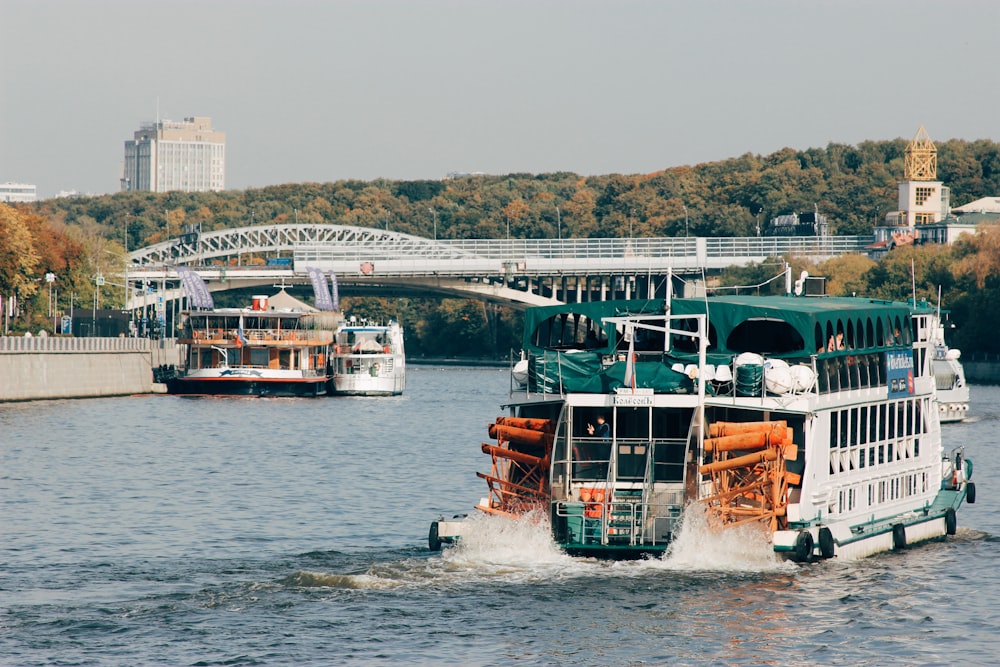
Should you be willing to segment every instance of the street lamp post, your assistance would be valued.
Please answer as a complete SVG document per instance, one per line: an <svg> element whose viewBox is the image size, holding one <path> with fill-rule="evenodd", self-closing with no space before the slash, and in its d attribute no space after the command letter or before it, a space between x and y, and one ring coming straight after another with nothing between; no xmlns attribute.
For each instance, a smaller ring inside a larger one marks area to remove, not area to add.
<svg viewBox="0 0 1000 667"><path fill-rule="evenodd" d="M689 224L688 211L686 207L686 205L682 204L682 207L684 211L685 215L685 237L688 237Z"/></svg>
<svg viewBox="0 0 1000 667"><path fill-rule="evenodd" d="M433 234L434 240L437 240L437 213L433 208L429 207L428 210L432 214L433 218Z"/></svg>
<svg viewBox="0 0 1000 667"><path fill-rule="evenodd" d="M555 208L557 215L557 239L561 241L561 215L560 210L557 205Z"/></svg>
<svg viewBox="0 0 1000 667"><path fill-rule="evenodd" d="M53 300L53 286L57 276L52 272L47 272L44 277L46 282L48 285L48 317L54 319ZM55 326L53 331L55 334Z"/></svg>
<svg viewBox="0 0 1000 667"><path fill-rule="evenodd" d="M125 233L124 234L124 249L125 253L124 260L125 264L124 269L124 293L123 310L128 310L128 293L129 289L128 282L128 220L129 214L126 213L124 220Z"/></svg>

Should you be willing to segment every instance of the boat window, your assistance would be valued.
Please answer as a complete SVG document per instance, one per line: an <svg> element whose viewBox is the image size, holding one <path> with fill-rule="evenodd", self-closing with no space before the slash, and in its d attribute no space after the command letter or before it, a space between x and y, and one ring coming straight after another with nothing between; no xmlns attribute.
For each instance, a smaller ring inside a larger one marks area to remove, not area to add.
<svg viewBox="0 0 1000 667"><path fill-rule="evenodd" d="M783 320L760 318L752 318L744 321L733 329L726 341L726 348L734 352L753 352L763 354L773 354L805 350L805 342L796 328Z"/></svg>
<svg viewBox="0 0 1000 667"><path fill-rule="evenodd" d="M573 478L579 480L607 480L608 470L611 457L611 439L575 438L573 444Z"/></svg>
<svg viewBox="0 0 1000 667"><path fill-rule="evenodd" d="M814 329L815 339L815 348L819 353L825 351L825 345L823 333L821 325L817 322Z"/></svg>
<svg viewBox="0 0 1000 667"><path fill-rule="evenodd" d="M636 328L634 331L634 347L635 351L644 352L662 352L664 349L664 333L643 328ZM628 347L627 342L622 341L625 350Z"/></svg>
<svg viewBox="0 0 1000 667"><path fill-rule="evenodd" d="M870 317L866 318L866 343L867 347L876 347L874 329L872 321Z"/></svg>
<svg viewBox="0 0 1000 667"><path fill-rule="evenodd" d="M586 315L575 313L560 313L539 323L532 335L532 342L539 347L547 349L585 349L606 348L608 343L607 338L599 324L590 320Z"/></svg>
<svg viewBox="0 0 1000 667"><path fill-rule="evenodd" d="M846 339L846 344L848 349L854 349L856 346L854 331L854 324L852 320L848 320L847 324Z"/></svg>
<svg viewBox="0 0 1000 667"><path fill-rule="evenodd" d="M671 334L671 349L686 352L698 352L698 340L695 334L698 330L698 323L696 319L692 318L672 320L669 328L692 332L692 334L688 335L681 333L675 333ZM717 348L718 336L715 328L709 321L708 328L708 337L707 350L713 350ZM662 335L659 340L662 342Z"/></svg>
<svg viewBox="0 0 1000 667"><path fill-rule="evenodd" d="M644 476L646 468L646 460L649 447L648 442L632 442L622 441L617 443L617 480L641 480Z"/></svg>
<svg viewBox="0 0 1000 667"><path fill-rule="evenodd" d="M897 317L894 323L891 316L887 316L886 321L887 325L886 332L886 345L902 345L903 337L899 325L899 321Z"/></svg>
<svg viewBox="0 0 1000 667"><path fill-rule="evenodd" d="M910 322L905 318L901 325L898 315L895 322L895 331L901 332L902 336L901 341L902 344L910 345L912 343Z"/></svg>
<svg viewBox="0 0 1000 667"><path fill-rule="evenodd" d="M885 334L883 324L883 320L880 318L878 318L876 324L876 341L878 346L881 347L886 344L885 338Z"/></svg>

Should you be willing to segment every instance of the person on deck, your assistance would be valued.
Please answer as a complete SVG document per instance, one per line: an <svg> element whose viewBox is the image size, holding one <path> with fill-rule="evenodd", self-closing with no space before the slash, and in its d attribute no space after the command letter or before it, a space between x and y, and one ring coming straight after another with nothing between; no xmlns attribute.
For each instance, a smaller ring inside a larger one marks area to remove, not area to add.
<svg viewBox="0 0 1000 667"><path fill-rule="evenodd" d="M596 429L593 424L587 424L587 430L588 434L599 438L610 438L610 426L606 421L604 415L598 415L596 419L597 424Z"/></svg>

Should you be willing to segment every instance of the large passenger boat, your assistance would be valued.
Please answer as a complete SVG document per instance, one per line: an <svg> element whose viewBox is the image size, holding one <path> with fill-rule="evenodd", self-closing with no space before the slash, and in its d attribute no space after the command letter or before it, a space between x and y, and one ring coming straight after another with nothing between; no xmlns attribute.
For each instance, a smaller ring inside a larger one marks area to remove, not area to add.
<svg viewBox="0 0 1000 667"><path fill-rule="evenodd" d="M767 533L775 553L793 560L864 556L955 533L959 505L976 500L971 465L962 448L943 451L935 393L932 313L919 314L909 304L865 299L789 296L724 296L583 303L528 309L522 345L530 366L525 387L511 392L508 414L489 426L492 441L481 445L491 462L490 472L480 473L489 491L476 507L486 513L547 518L554 541L569 554L622 559L662 555L678 529L683 512L701 511L715 530L752 525ZM431 524L428 544L433 550L460 539L466 522L440 519Z"/></svg>
<svg viewBox="0 0 1000 667"><path fill-rule="evenodd" d="M183 316L183 331L177 343L185 346L184 363L175 376L167 380L167 392L174 394L230 395L299 397L326 395L328 379L327 368L333 343L336 317L333 313L279 310L269 309L267 296L254 296L252 308L231 308L184 311Z"/></svg>
<svg viewBox="0 0 1000 667"><path fill-rule="evenodd" d="M330 387L331 394L377 396L400 395L405 387L405 357L403 331L399 323L375 324L352 318L337 330L332 359L332 375Z"/></svg>

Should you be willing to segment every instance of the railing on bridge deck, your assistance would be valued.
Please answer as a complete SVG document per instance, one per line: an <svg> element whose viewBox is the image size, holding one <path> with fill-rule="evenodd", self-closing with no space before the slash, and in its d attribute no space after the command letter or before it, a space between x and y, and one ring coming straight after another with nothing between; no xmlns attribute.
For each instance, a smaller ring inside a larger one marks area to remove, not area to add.
<svg viewBox="0 0 1000 667"><path fill-rule="evenodd" d="M815 237L733 237L717 238L693 237L669 238L536 239L440 240L433 242L452 250L452 257L470 259L513 260L539 258L552 259L605 259L613 257L647 257L651 258L700 257L715 259L780 256L787 255L831 256L864 251L872 239L866 236L819 236ZM393 245L339 244L335 245L302 245L294 250L296 261L357 261L401 258Z"/></svg>

